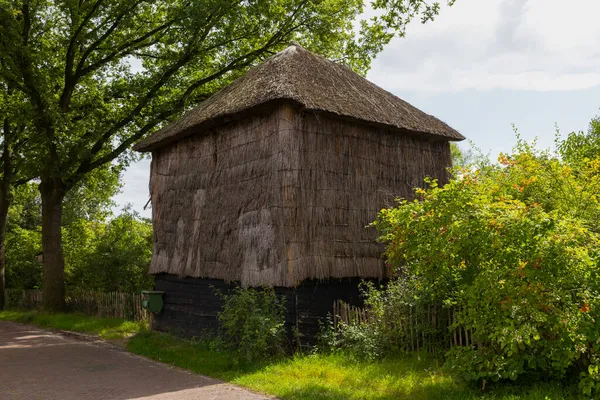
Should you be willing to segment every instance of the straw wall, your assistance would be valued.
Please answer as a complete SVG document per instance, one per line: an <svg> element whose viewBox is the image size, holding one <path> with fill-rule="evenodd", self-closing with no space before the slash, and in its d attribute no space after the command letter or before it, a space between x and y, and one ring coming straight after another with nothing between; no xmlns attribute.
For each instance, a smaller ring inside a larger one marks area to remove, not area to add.
<svg viewBox="0 0 600 400"><path fill-rule="evenodd" d="M447 180L446 168L451 164L448 142L430 142L380 128L329 117L325 114L307 112L294 117L294 133L285 142L285 156L282 202L285 210L283 235L286 245L287 267L288 274L286 283L291 286L309 278L321 279L346 277L385 278L387 274L381 256L383 249L376 241L376 229L367 227L383 207L393 205L395 197L413 198L413 187L422 186L425 176L436 177L443 182Z"/></svg>
<svg viewBox="0 0 600 400"><path fill-rule="evenodd" d="M272 194L279 189L276 158L281 156L278 143L278 116L274 111L253 116L236 123L182 140L153 154L150 183L153 209L154 247L150 273L164 272L180 276L203 277L242 282L246 285L278 281L276 270L283 257L283 245L277 223L280 211Z"/></svg>
<svg viewBox="0 0 600 400"><path fill-rule="evenodd" d="M392 204L395 196L411 197L413 187L422 185L425 175L446 180L445 168L450 165L449 144L444 141L433 142L385 129L331 117L325 113L300 112L288 103L277 106L223 127L189 137L153 154L151 181L155 246L150 272L236 281L245 286L267 285L279 287L293 287L310 278L320 280L345 277L384 278L386 274L381 258L382 248L375 241L377 232L367 227L381 208Z"/></svg>

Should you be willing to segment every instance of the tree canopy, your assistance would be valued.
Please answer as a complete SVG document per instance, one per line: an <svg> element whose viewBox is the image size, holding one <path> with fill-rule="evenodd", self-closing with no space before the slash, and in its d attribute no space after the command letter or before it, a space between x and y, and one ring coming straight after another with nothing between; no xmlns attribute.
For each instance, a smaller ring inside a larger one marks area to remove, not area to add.
<svg viewBox="0 0 600 400"><path fill-rule="evenodd" d="M135 157L129 150L134 142L203 100L240 75L248 68L294 41L365 73L372 59L394 35L403 35L407 22L419 15L424 22L433 19L440 5L423 0L375 1L370 4L377 14L369 20L357 23L364 7L363 0L259 0L245 1L201 0L150 1L144 0L0 0L0 82L20 93L24 116L36 134L30 134L23 152L25 158L35 160L33 175L39 178L42 201L42 236L44 256L44 302L47 309L60 309L64 303L64 266L61 239L62 204L66 195L93 170L125 165Z"/></svg>

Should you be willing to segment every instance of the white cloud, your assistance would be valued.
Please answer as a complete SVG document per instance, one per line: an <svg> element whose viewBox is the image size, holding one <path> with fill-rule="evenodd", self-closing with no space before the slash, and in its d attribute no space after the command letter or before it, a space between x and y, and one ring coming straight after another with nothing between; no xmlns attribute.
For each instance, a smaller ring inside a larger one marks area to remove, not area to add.
<svg viewBox="0 0 600 400"><path fill-rule="evenodd" d="M568 2L557 0L457 0L454 7L441 9L441 14L434 22L423 25L417 22L410 25L406 38L394 40L374 62L369 78L378 84L393 91L411 90L423 92L444 92L468 89L508 89L541 91L586 89L600 84L600 26L596 21L600 11L600 0L575 0Z"/></svg>

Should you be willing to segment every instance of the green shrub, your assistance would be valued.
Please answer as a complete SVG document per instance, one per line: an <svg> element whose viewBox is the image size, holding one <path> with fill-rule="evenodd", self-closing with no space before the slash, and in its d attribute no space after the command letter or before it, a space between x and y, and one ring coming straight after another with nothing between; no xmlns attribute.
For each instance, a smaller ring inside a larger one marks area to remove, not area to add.
<svg viewBox="0 0 600 400"><path fill-rule="evenodd" d="M445 349L449 340L449 331L435 330L431 322L431 305L421 300L410 285L406 277L402 279L394 279L383 287L378 287L369 281L361 283L362 295L368 315L366 321L347 323L339 323L335 328L331 316L322 322L317 345L317 351L333 352L340 351L362 360L374 360L390 355L398 355L417 348L411 341L426 335L428 345L440 349ZM436 319L441 325L447 321L442 314Z"/></svg>
<svg viewBox="0 0 600 400"><path fill-rule="evenodd" d="M272 288L263 288L257 289L236 287L230 294L222 295L224 302L222 310L218 316L221 333L227 346L236 352L244 360L250 362L255 360L272 358L283 354L285 339L285 308L282 300L278 299Z"/></svg>
<svg viewBox="0 0 600 400"><path fill-rule="evenodd" d="M345 352L343 353L361 360L365 360L372 361L383 357L385 353L386 341L382 339L381 331L376 325L364 323L358 324L350 324L340 323L337 329L335 347Z"/></svg>
<svg viewBox="0 0 600 400"><path fill-rule="evenodd" d="M113 291L134 292L152 287L154 278L147 274L152 255L152 228L150 220L141 217L129 208L125 208L121 214L109 220L105 218L104 213L97 203L84 204L73 202L65 205L68 216L63 223L63 246L65 262L65 282L68 289L80 289L107 292ZM38 289L42 287L43 279L43 268L37 257L42 253L41 238L41 206L37 184L26 184L14 190L14 201L10 207L6 235L6 287L14 289ZM85 210L96 204L96 210Z"/></svg>
<svg viewBox="0 0 600 400"><path fill-rule="evenodd" d="M77 224L73 223L65 233L65 257L68 268L67 285L74 288L107 292L115 291L128 292L135 292L153 287L154 281L153 276L148 274L148 269L152 256L153 233L150 221L141 217L135 212L125 209L123 213L107 222L96 223L79 220Z"/></svg>
<svg viewBox="0 0 600 400"><path fill-rule="evenodd" d="M447 365L470 379L492 381L525 377L563 377L577 369L581 374L581 390L587 394L600 388L597 369L600 344L600 326L596 321L600 305L600 158L578 161L577 169L548 152L538 152L521 142L513 155L500 155L499 164L476 169L464 169L442 189L432 181L429 189L418 189L416 201L401 201L397 207L381 211L375 224L387 246L386 255L391 266L399 271L398 279L419 302L456 307L459 324L473 331L475 345L453 348L447 355Z"/></svg>
<svg viewBox="0 0 600 400"><path fill-rule="evenodd" d="M317 335L317 342L313 349L313 353L343 353L344 355L360 361L365 360L372 361L383 356L386 342L381 338L376 325L361 323L363 324L348 324L341 322L335 327L330 314L326 319L320 321L319 331Z"/></svg>

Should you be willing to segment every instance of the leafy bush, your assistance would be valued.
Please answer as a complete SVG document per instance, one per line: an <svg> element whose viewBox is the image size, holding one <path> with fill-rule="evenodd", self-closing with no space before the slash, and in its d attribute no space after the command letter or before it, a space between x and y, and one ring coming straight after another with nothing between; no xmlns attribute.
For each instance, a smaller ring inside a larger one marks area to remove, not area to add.
<svg viewBox="0 0 600 400"><path fill-rule="evenodd" d="M444 349L449 340L449 332L436 330L432 325L430 304L421 300L415 293L405 276L401 279L394 279L383 287L377 287L371 281L362 282L362 295L368 316L366 320L359 323L354 321L349 324L339 322L335 328L331 317L322 322L317 345L317 351L335 352L342 351L346 354L362 360L374 360L390 355L397 355L413 349L416 338L425 334L427 338L427 343L438 349ZM444 319L441 315L436 319L443 324Z"/></svg>
<svg viewBox="0 0 600 400"><path fill-rule="evenodd" d="M386 252L389 263L400 272L402 280L420 301L456 306L460 325L473 331L476 345L453 348L447 355L447 364L470 379L483 380L517 379L524 376L563 377L572 370L581 370L581 389L585 394L599 388L598 359L600 344L600 326L596 321L600 305L600 158L578 160L577 169L554 154L539 152L521 141L512 155L500 155L498 164L476 169L462 169L450 183L441 189L431 180L429 189L418 189L416 201L401 201L396 208L382 210L375 224L387 246Z"/></svg>
<svg viewBox="0 0 600 400"><path fill-rule="evenodd" d="M153 286L153 278L147 274L152 254L152 227L150 221L141 217L129 208L125 208L121 214L111 219L105 219L109 213L108 204L101 199L108 195L107 202L112 192L105 187L106 194L84 194L85 190L91 190L89 182L85 187L72 191L65 203L65 214L63 220L63 248L65 259L65 278L67 287L87 290L135 292ZM17 187L14 191L14 199L9 210L6 238L6 280L7 288L22 289L40 289L43 282L43 268L36 256L42 253L41 238L41 201L37 184L31 183Z"/></svg>
<svg viewBox="0 0 600 400"><path fill-rule="evenodd" d="M317 342L313 349L313 353L334 353L343 352L345 355L358 360L367 360L372 361L383 356L386 343L381 337L380 332L376 325L368 324L364 323L360 324L348 324L341 322L335 327L330 314L325 320L320 321L320 328L317 337Z"/></svg>
<svg viewBox="0 0 600 400"><path fill-rule="evenodd" d="M36 257L42 251L41 240L41 201L36 185L26 184L20 186L13 191L13 200L8 213L6 236L6 287L18 289L36 289L41 287L43 279L42 268Z"/></svg>
<svg viewBox="0 0 600 400"><path fill-rule="evenodd" d="M83 221L78 225L73 224L65 234L65 252L68 269L67 284L72 287L103 291L112 291L133 292L153 287L153 277L148 274L148 269L152 255L153 236L151 223L147 220L139 217L137 213L125 210L122 214L105 223L96 223Z"/></svg>
<svg viewBox="0 0 600 400"><path fill-rule="evenodd" d="M24 289L34 289L41 288L43 280L43 273L41 264L37 260L36 256L41 253L41 232L33 230L28 230L15 226L8 231L6 237L6 282L7 288Z"/></svg>
<svg viewBox="0 0 600 400"><path fill-rule="evenodd" d="M284 350L285 334L285 309L282 300L278 299L272 288L262 288L258 289L237 287L229 294L222 295L225 304L218 316L221 332L228 347L237 352L241 358L249 362L254 360L271 358L282 354Z"/></svg>
<svg viewBox="0 0 600 400"><path fill-rule="evenodd" d="M338 325L338 331L336 335L336 342L335 346L339 349L343 349L346 354L362 360L367 360L372 361L381 358L385 354L386 342L382 337L380 329L375 325L366 323L358 324L345 324L343 323Z"/></svg>

